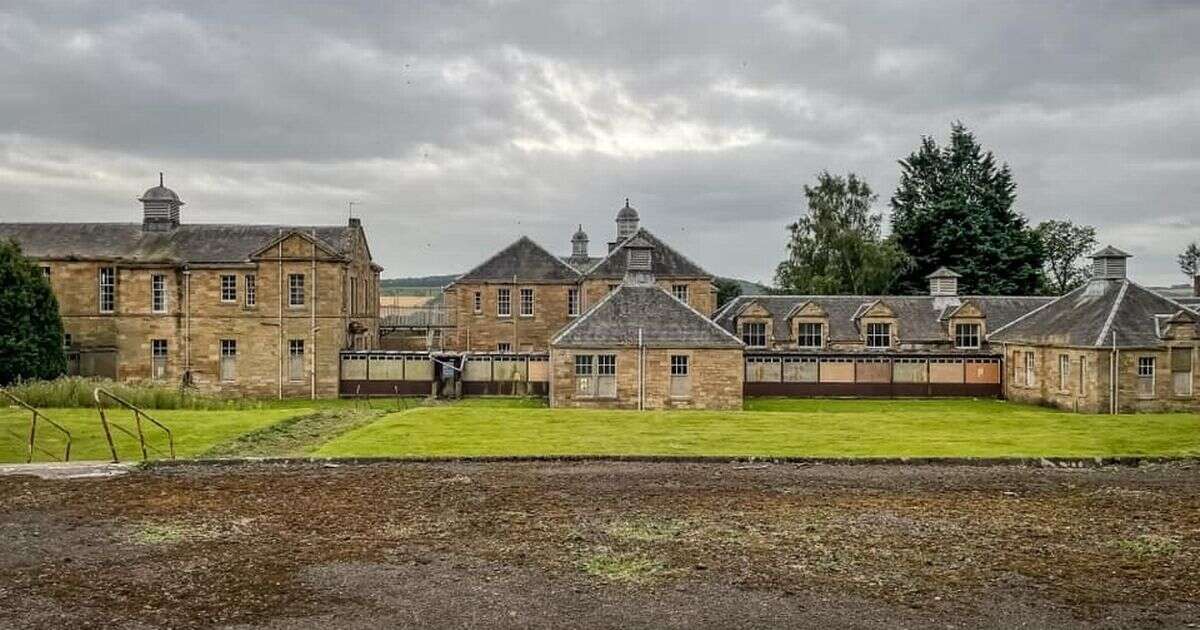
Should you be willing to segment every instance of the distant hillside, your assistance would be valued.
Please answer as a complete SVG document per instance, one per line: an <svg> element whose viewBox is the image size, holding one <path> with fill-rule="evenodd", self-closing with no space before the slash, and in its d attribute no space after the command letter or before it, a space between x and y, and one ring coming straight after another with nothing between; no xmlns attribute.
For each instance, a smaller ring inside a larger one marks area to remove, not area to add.
<svg viewBox="0 0 1200 630"><path fill-rule="evenodd" d="M393 278L381 280L381 292L386 295L413 294L424 294L438 290L452 282L459 274L447 274L416 277ZM770 289L763 285L753 282L736 278L718 278L722 280L730 280L739 284L742 289L742 294L762 294L769 293Z"/></svg>

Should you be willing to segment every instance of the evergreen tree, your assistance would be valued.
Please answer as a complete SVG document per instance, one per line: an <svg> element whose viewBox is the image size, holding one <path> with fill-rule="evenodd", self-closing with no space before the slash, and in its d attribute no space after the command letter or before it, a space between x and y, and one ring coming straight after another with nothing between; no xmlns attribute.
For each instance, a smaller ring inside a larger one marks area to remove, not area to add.
<svg viewBox="0 0 1200 630"><path fill-rule="evenodd" d="M717 291L717 308L721 307L742 294L742 289L740 284L732 279L719 278L714 281Z"/></svg>
<svg viewBox="0 0 1200 630"><path fill-rule="evenodd" d="M63 347L63 332L57 301L46 278L39 267L33 264L22 255L19 246L11 242L0 241L0 385L7 385L19 379L49 379L62 375L66 370L66 359Z"/></svg>
<svg viewBox="0 0 1200 630"><path fill-rule="evenodd" d="M1200 244L1193 242L1187 246L1177 259L1181 272L1190 280L1200 272Z"/></svg>
<svg viewBox="0 0 1200 630"><path fill-rule="evenodd" d="M777 266L775 282L780 291L804 294L875 294L884 292L904 265L904 257L894 243L881 237L882 216L871 212L871 206L877 199L866 182L851 173L843 177L824 172L818 176L816 186L804 186L809 211L788 227L791 237L788 246L788 258Z"/></svg>
<svg viewBox="0 0 1200 630"><path fill-rule="evenodd" d="M1007 164L997 166L993 153L985 152L962 123L954 123L948 146L940 147L931 137L923 137L919 149L900 162L902 170L901 181L891 201L893 236L912 262L893 288L900 293L916 294L927 291L925 276L943 265L963 275L959 283L966 293L1003 295L1036 294L1042 283L1043 252L1042 241L1020 213L1013 210L1016 187Z"/></svg>
<svg viewBox="0 0 1200 630"><path fill-rule="evenodd" d="M1039 224L1036 229L1042 240L1045 257L1045 276L1047 293L1054 295L1064 294L1086 282L1091 277L1091 267L1087 263L1086 258L1097 246L1095 227L1081 225L1076 225L1070 221L1049 220Z"/></svg>

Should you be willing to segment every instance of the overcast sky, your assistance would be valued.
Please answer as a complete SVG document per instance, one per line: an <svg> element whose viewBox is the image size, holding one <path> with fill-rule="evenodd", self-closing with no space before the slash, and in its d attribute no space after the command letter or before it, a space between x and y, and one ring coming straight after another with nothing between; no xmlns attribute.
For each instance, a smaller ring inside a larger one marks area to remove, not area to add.
<svg viewBox="0 0 1200 630"><path fill-rule="evenodd" d="M879 194L882 213L898 181L898 164L927 134L945 140L952 120L961 120L1016 173L1019 209L1033 222L1060 217L1097 226L1102 241L1133 252L1132 275L1150 284L1183 282L1173 259L1188 241L1200 239L1200 2L1017 2L755 3L452 2L302 3L195 2L162 3L5 0L0 6L0 220L140 220L136 197L165 171L167 183L185 200L184 222L341 223L354 200L386 277L462 272L523 234L564 255L576 225L583 223L596 254L614 234L614 214L628 196L648 227L714 273L767 281L784 253L785 227L803 208L802 186L822 170L859 173Z"/></svg>

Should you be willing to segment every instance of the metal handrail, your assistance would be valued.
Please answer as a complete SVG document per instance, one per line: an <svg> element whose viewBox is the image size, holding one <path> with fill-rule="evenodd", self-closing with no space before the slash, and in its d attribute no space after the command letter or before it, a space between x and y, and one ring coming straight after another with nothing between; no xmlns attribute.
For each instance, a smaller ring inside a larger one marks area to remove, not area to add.
<svg viewBox="0 0 1200 630"><path fill-rule="evenodd" d="M143 461L149 459L148 448L159 454L168 455L162 451L147 444L142 425L142 418L144 418L164 432L168 440L170 460L176 459L174 440L170 429L135 405L102 388L94 388L93 395L114 463L120 462L110 428L114 428L139 441ZM101 395L132 411L135 419L136 434L123 427L108 420L101 399Z"/></svg>
<svg viewBox="0 0 1200 630"><path fill-rule="evenodd" d="M7 390L0 388L0 393L17 405L31 412L30 426L27 441L27 463L32 463L35 450L40 451L55 460L65 462L69 461L72 439L70 432L64 427L51 419L41 412ZM65 435L66 440L65 451L62 458L41 447L36 445L37 425L39 418ZM25 438L10 431L9 433L21 439Z"/></svg>

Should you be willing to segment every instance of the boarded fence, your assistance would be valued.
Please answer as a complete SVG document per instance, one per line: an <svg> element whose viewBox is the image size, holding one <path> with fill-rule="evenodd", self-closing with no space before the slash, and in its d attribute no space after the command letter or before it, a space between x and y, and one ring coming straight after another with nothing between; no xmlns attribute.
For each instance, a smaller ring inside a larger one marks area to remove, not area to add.
<svg viewBox="0 0 1200 630"><path fill-rule="evenodd" d="M548 395L549 357L544 353L495 353L489 354L385 351L343 351L341 357L340 394L346 396L435 395L439 392L451 391L446 384L460 383L463 395ZM440 382L438 388L433 387L435 380Z"/></svg>
<svg viewBox="0 0 1200 630"><path fill-rule="evenodd" d="M1002 396L1000 358L992 356L927 356L923 357L836 355L759 355L747 354L744 391L746 396L845 397L926 397L949 396L996 397Z"/></svg>

